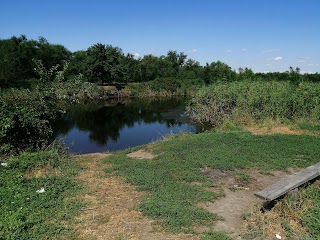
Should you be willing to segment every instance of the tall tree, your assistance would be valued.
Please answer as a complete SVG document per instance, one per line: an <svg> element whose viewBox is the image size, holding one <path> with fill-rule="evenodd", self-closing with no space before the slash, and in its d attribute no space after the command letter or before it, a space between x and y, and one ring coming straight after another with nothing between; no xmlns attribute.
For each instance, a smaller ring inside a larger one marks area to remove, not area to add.
<svg viewBox="0 0 320 240"><path fill-rule="evenodd" d="M236 74L231 68L231 67L224 63L220 61L216 61L218 62L212 62L211 64L207 64L205 67L204 71L205 75L204 78L207 83L212 83L221 81L225 82L232 81L236 79Z"/></svg>
<svg viewBox="0 0 320 240"><path fill-rule="evenodd" d="M102 86L105 82L110 83L118 82L123 80L125 71L124 62L124 56L122 51L120 48L111 46L112 45L107 45L100 43L95 44L87 50L87 73L88 77L91 77L101 81Z"/></svg>

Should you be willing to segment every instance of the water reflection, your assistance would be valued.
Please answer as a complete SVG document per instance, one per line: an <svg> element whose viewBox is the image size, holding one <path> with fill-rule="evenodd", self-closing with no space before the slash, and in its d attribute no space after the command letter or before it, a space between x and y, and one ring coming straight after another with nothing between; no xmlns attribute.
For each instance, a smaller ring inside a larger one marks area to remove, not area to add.
<svg viewBox="0 0 320 240"><path fill-rule="evenodd" d="M67 106L67 113L60 119L54 123L54 130L55 138L61 138L70 147L70 151L76 153L85 153L118 150L155 141L170 133L177 133L181 131L193 132L199 132L202 127L194 125L188 121L188 118L184 116L184 107L185 99L169 99L164 100L127 100L126 102L106 103L100 102Z"/></svg>

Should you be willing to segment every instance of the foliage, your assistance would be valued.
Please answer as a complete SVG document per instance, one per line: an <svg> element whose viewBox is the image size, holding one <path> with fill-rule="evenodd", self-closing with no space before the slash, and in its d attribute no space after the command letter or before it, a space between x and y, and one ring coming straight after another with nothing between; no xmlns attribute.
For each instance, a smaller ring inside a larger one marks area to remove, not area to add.
<svg viewBox="0 0 320 240"><path fill-rule="evenodd" d="M124 56L121 49L116 47L112 47L111 45L106 45L99 43L94 45L87 50L87 72L89 77L96 78L101 81L102 85L106 82L109 83L113 83L116 81L121 81L124 77L123 75L124 71L124 67L123 62Z"/></svg>
<svg viewBox="0 0 320 240"><path fill-rule="evenodd" d="M253 81L259 80L268 81L290 81L295 84L306 82L320 82L320 73L310 74L301 74L299 68L290 67L288 71L284 72L264 73L255 73L249 68L239 68L238 73L225 63L219 61L207 63L202 67L199 62L192 59L187 59L186 53L169 50L166 55L156 56L151 54L147 54L142 57L137 57L130 53L124 54L121 48L101 43L94 44L84 51L77 51L72 53L63 46L58 44L52 44L42 37L37 40L29 40L23 35L19 37L13 37L9 39L0 39L0 86L5 87L19 86L28 84L30 79L37 77L33 70L35 66L31 59L35 59L41 61L44 69L49 69L53 66L56 66L56 71L63 71L64 62L70 62L70 67L66 72L66 79L81 74L86 80L91 82L112 83L145 82L163 78L176 79L200 79L207 84L222 82L241 81L249 79ZM38 70L43 68L36 62ZM40 74L45 76L44 72Z"/></svg>
<svg viewBox="0 0 320 240"><path fill-rule="evenodd" d="M210 64L207 63L205 67L204 68L203 74L203 78L207 84L209 84L219 82L227 82L236 80L236 74L231 68L231 67L226 64L219 61L215 62L213 62Z"/></svg>
<svg viewBox="0 0 320 240"><path fill-rule="evenodd" d="M301 83L297 85L286 82L280 82L245 81L241 82L236 82L221 84L216 84L200 90L192 99L187 110L188 114L195 120L199 122L207 122L214 125L222 124L227 119L234 119L245 113L256 120L267 118L278 119L290 119L309 116L308 117L318 121L320 118L320 84L316 83Z"/></svg>
<svg viewBox="0 0 320 240"><path fill-rule="evenodd" d="M59 154L57 150L53 149L46 151L40 151L36 153L24 153L18 156L10 158L7 162L7 166L0 166L0 210L1 214L0 223L0 239L60 239L62 238L73 239L74 233L68 225L73 216L77 213L80 208L80 203L69 197L79 191L79 186L71 178L80 168L66 156ZM43 187L45 192L41 193L36 192Z"/></svg>
<svg viewBox="0 0 320 240"><path fill-rule="evenodd" d="M46 69L43 65L43 64L41 60L38 60L32 59L35 65L36 65L35 70L35 71L40 77L40 79L41 83L45 83L49 82L53 80L56 74L57 70L59 67L59 65L52 66L49 70Z"/></svg>
<svg viewBox="0 0 320 240"><path fill-rule="evenodd" d="M174 136L168 140L157 142L146 148L142 147L127 150L115 153L105 161L112 163L112 167L108 168L106 172L123 175L128 182L135 185L141 190L150 193L139 207L143 213L159 221L170 230L174 232L191 230L196 224L208 225L218 217L210 214L195 206L198 202L213 201L220 194L206 190L206 186L213 181L201 174L201 167L215 168L233 170L244 168L257 168L262 170L283 169L290 167L297 167L302 168L318 162L320 139L312 136L280 135L267 135L263 136L253 135L245 132L231 133L207 132L194 135L181 134ZM126 155L141 148L158 154L153 160L138 160L130 158ZM200 183L194 186L194 182ZM298 155L300 160L296 159Z"/></svg>
<svg viewBox="0 0 320 240"><path fill-rule="evenodd" d="M57 114L57 110L52 103L46 101L49 96L44 94L39 91L33 91L31 94L30 90L20 90L10 89L0 95L0 120L1 124L0 131L0 144L2 153L19 152L28 149L40 149L48 144L52 131L49 122L49 120L54 118Z"/></svg>
<svg viewBox="0 0 320 240"><path fill-rule="evenodd" d="M64 61L70 60L72 54L64 46L55 44L50 44L47 40L40 36L38 41L34 40L28 40L26 36L23 35L19 37L13 37L9 39L0 39L0 86L4 87L13 86L17 83L22 80L27 80L36 77L34 70L34 64L31 59L41 60L45 69L57 65L62 66Z"/></svg>

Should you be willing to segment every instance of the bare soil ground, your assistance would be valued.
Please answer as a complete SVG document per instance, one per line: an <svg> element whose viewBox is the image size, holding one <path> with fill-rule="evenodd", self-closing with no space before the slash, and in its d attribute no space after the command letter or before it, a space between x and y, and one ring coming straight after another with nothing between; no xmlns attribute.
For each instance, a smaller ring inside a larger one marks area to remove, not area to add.
<svg viewBox="0 0 320 240"><path fill-rule="evenodd" d="M127 240L148 240L152 239L159 240L168 240L185 239L193 240L199 237L185 234L174 235L166 232L152 220L144 216L140 212L135 209L146 193L138 192L133 186L126 183L119 177L106 177L103 169L108 166L103 163L102 159L110 155L98 153L94 154L83 155L77 158L81 165L87 168L84 172L83 170L78 177L78 180L84 182L86 186L89 190L86 194L79 196L79 199L85 201L87 206L77 218L75 227L79 234L79 239Z"/></svg>
<svg viewBox="0 0 320 240"><path fill-rule="evenodd" d="M225 196L220 198L213 203L209 202L198 204L209 212L217 214L224 219L220 221L217 221L213 229L217 231L220 231L225 233L234 239L244 239L240 236L245 232L245 224L244 215L261 208L266 202L256 197L254 193L270 185L280 179L291 173L287 172L279 171L274 171L266 173L259 172L258 170L248 170L240 172L251 178L245 181L238 175L233 172L216 169L205 168L201 170L203 174L215 180L217 187L213 188L214 191L222 191Z"/></svg>

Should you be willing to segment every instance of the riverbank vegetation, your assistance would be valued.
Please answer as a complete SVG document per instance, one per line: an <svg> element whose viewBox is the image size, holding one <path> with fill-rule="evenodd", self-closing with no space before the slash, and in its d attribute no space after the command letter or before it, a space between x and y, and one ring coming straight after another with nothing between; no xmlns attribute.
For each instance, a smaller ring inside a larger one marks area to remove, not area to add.
<svg viewBox="0 0 320 240"><path fill-rule="evenodd" d="M320 84L316 83L302 82L296 85L288 81L271 81L267 82L259 81L244 81L238 82L215 84L201 89L191 100L188 107L187 112L191 118L198 122L209 123L213 125L220 125L227 121L232 121L238 124L249 124L260 120L269 119L281 121L291 121L303 118L308 118L308 120L316 122L320 120Z"/></svg>
<svg viewBox="0 0 320 240"><path fill-rule="evenodd" d="M201 173L204 168L224 170L234 172L243 180L250 179L245 171L250 168L263 172L290 168L302 168L319 161L320 74L301 74L299 68L292 68L282 73L254 73L251 69L241 68L236 71L226 64L218 61L201 66L199 62L187 58L187 54L170 51L164 56L147 55L140 57L124 53L120 48L100 43L95 44L84 51L71 52L60 44L51 44L46 39L30 40L23 36L0 40L0 153L1 157L0 176L0 211L3 215L0 220L0 239L58 238L62 236L76 236L68 222L77 212L81 204L72 199L80 188L75 177L80 168L61 148L53 139L51 123L66 111L61 101L76 103L85 100L103 99L112 97L118 100L123 97L149 97L192 96L187 111L193 121L209 123L220 129L196 135L181 134L144 147L156 156L152 159L132 159L126 155L141 148L128 149L114 154L105 161L113 165L105 170L108 174L121 175L130 183L149 194L138 208L148 217L158 220L168 231L193 233L206 239L229 239L223 234L217 233L210 229L203 234L197 232L195 226L208 226L219 219L218 215L209 212L198 206L200 202L211 202L222 197L223 193L214 187L216 182ZM309 201L308 210L302 213L300 225L307 240L320 236L318 220L315 216L319 205L319 184L314 182L309 191L303 192L302 196ZM303 135L286 135L280 134L261 136L249 133L242 127L258 124L268 120L282 124L293 124ZM285 215L280 215L284 232L295 233ZM262 226L258 224L250 227L252 236L263 236ZM89 114L84 120L91 119Z"/></svg>

